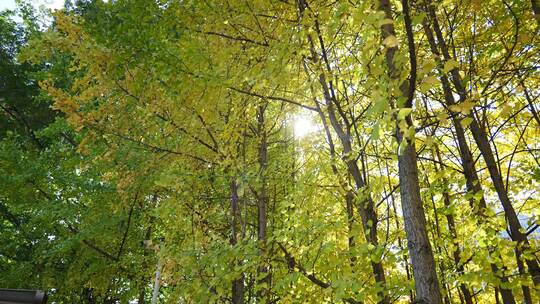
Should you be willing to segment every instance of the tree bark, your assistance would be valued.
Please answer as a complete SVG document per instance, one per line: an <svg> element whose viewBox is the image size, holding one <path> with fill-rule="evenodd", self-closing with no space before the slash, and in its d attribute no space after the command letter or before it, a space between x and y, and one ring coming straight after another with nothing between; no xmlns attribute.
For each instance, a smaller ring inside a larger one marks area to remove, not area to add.
<svg viewBox="0 0 540 304"><path fill-rule="evenodd" d="M452 120L458 144L459 152L463 169L463 173L466 181L466 186L468 193L473 194L481 193L482 187L475 167L474 160L465 136L465 132L461 124L461 119L453 115ZM487 207L483 194L478 200L470 199L470 203L471 207L477 215L479 223L482 226L485 222L485 211ZM454 105L455 103L448 77L443 74L441 80L446 106ZM431 28L427 22L424 22L423 25L425 33L431 49L432 53L438 56L440 55L439 49L434 38ZM501 288L500 292L502 296L504 304L515 304L515 299L510 289ZM494 274L498 277L499 269L495 264L491 264L491 268ZM508 278L503 275L499 277L502 282L508 282ZM438 60L439 67L443 64ZM493 250L490 250L490 254L494 254ZM438 156L441 163L440 156Z"/></svg>
<svg viewBox="0 0 540 304"><path fill-rule="evenodd" d="M451 289L446 281L446 274L445 259L443 259L438 262L441 287L441 292L444 304L450 304L452 296L451 293ZM435 200L433 193L429 193L429 197L432 203L433 215L434 223L430 225L431 235L433 239L439 239L443 238L441 231L438 212ZM436 242L432 245L434 245L434 249L437 255L442 256L443 252L440 245ZM428 188L432 189L432 185L429 181L429 177L425 176L425 182ZM420 163L422 170L426 173L426 168ZM461 294L458 293L460 300L462 299ZM443 191L443 195L448 193ZM451 234L454 239L456 238ZM435 164L435 168L437 169ZM435 230L435 232L432 231Z"/></svg>
<svg viewBox="0 0 540 304"><path fill-rule="evenodd" d="M470 124L470 129L474 139L486 164L489 174L502 206L505 213L505 217L510 231L510 236L512 240L517 242L517 248L521 251L530 249L530 245L528 240L526 234L522 232L522 227L520 223L516 212L511 202L506 189L486 133L484 129L478 121L473 111L466 116L473 120ZM430 1L426 7L433 26L440 49L445 60L450 60L454 58L450 54L437 19L433 5ZM467 98L467 94L460 75L458 69L455 68L450 71L452 81L460 98L460 102L464 102ZM536 258L530 258L525 260L530 274L536 287L540 284L540 267Z"/></svg>
<svg viewBox="0 0 540 304"><path fill-rule="evenodd" d="M340 106L332 87L327 80L325 74L325 70L331 72L324 41L319 28L318 20L315 17L315 23L314 28L320 45L322 56L315 51L315 45L311 36L312 35L308 35L308 41L310 48L311 59L314 64L320 64L319 57L322 57L326 67L321 67L322 72L319 76L318 81L323 92L324 99L328 112L328 119L332 128L336 133L342 146L343 152L342 159L347 167L347 171L354 181L355 187L355 197L361 201L356 204L361 219L365 237L367 242L377 247L378 246L377 229L377 217L373 201L368 193L366 197L359 197L360 194L367 186L362 176L356 160L350 156L353 152L350 131L347 126L346 118L343 112L339 111ZM378 293L379 303L384 304L390 303L390 300L386 291L385 292L386 280L383 265L381 261L376 262L372 260L371 265L376 283L382 286L383 290ZM301 16L306 9L307 5L304 0L299 0L298 4ZM319 114L326 120L320 107L316 101ZM343 123L338 119L340 118L344 121Z"/></svg>
<svg viewBox="0 0 540 304"><path fill-rule="evenodd" d="M521 259L521 252L516 248L515 247L516 264L517 262L518 272L522 277L525 273L523 262ZM533 303L530 290L528 286L522 284L523 299L525 303L526 304L533 304Z"/></svg>
<svg viewBox="0 0 540 304"><path fill-rule="evenodd" d="M230 183L231 199L231 231L230 242L231 246L235 246L238 242L238 226L240 222L240 211L239 207L238 186L236 181L234 177ZM242 273L239 277L233 280L231 288L232 294L232 304L244 304L244 276ZM233 267L240 263L240 261L235 261L235 265Z"/></svg>
<svg viewBox="0 0 540 304"><path fill-rule="evenodd" d="M160 284L161 266L162 268L161 261L158 256L158 261L156 265L156 269L155 274L153 289L151 301L151 304L157 304L159 295Z"/></svg>
<svg viewBox="0 0 540 304"><path fill-rule="evenodd" d="M263 261L258 268L258 277L262 276L258 283L261 287L257 295L262 303L268 303L270 299L270 279L269 268L267 264L267 213L268 199L266 173L268 158L268 142L265 121L265 114L268 103L264 103L258 107L257 119L258 127L257 129L260 140L258 152L259 171L260 181L261 183L257 199L258 229L258 237L259 247Z"/></svg>
<svg viewBox="0 0 540 304"><path fill-rule="evenodd" d="M458 242L454 242L456 248L452 253L454 261L454 265L460 274L464 274L465 272L464 266L461 262L461 250L459 246ZM448 229L453 240L456 240L458 236L454 218L452 214L446 213L445 215L447 222ZM471 293L468 287L463 283L459 284L459 288L463 296L464 300L466 304L473 304L473 301ZM446 208L450 207L451 203L448 186L449 182L445 179L443 179L444 190L443 191L443 201ZM440 152L438 148L436 148L436 152L439 163L442 163L442 158ZM437 168L437 164L435 162L434 165L437 170L441 170L444 168Z"/></svg>
<svg viewBox="0 0 540 304"><path fill-rule="evenodd" d="M531 4L533 12L534 17L539 25L540 23L540 5L538 0L531 0Z"/></svg>
<svg viewBox="0 0 540 304"><path fill-rule="evenodd" d="M414 141L405 138L399 127L396 118L396 134L399 145L403 147L398 155L398 163L400 182L400 190L405 228L415 281L416 303L440 304L442 301L433 253L427 232L425 214L420 194L416 152ZM414 44L408 11L404 11L406 27L409 45L409 53L411 64L411 73L409 82L401 84L401 94L407 97L406 107L412 108L412 102L414 90L414 82L416 71ZM395 80L399 78L399 74L394 62L394 57L398 46L387 48L385 56L390 78ZM384 12L387 19L394 20L391 9L389 0L380 0L378 9ZM396 35L392 22L381 26L381 34L383 39ZM408 126L412 126L412 119L410 113L405 119ZM408 10L408 2L403 0L404 10Z"/></svg>

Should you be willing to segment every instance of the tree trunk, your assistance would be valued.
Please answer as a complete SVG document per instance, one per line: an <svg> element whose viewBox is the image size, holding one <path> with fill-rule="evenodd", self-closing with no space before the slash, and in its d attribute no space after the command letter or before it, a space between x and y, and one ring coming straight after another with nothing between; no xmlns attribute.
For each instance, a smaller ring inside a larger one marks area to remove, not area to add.
<svg viewBox="0 0 540 304"><path fill-rule="evenodd" d="M519 249L515 248L516 261L518 268L518 269L520 276L521 276L525 275L525 271L524 267L523 262L521 259L521 253ZM526 304L533 304L533 303L529 287L526 285L522 285L523 298L525 303Z"/></svg>
<svg viewBox="0 0 540 304"><path fill-rule="evenodd" d="M480 124L472 111L468 116L472 121L470 124L470 129L474 139L486 164L493 184L505 213L505 217L510 231L510 236L512 240L518 242L517 246L519 250L530 250L530 245L526 235L522 231L522 227L506 190L505 186L486 133ZM428 15L430 16L442 55L445 60L449 60L453 59L450 54L437 19L437 17L432 3L428 3L427 8ZM458 70L455 68L450 71L452 77L452 81L460 97L460 102L464 102L467 98L467 93L463 84ZM535 257L524 260L528 267L529 272L533 279L535 286L540 285L540 267Z"/></svg>
<svg viewBox="0 0 540 304"><path fill-rule="evenodd" d="M266 128L265 123L265 114L268 104L264 103L258 107L257 119L258 127L258 135L260 139L258 153L259 169L259 173L261 185L259 189L257 200L258 228L258 239L261 256L263 260L258 269L258 277L261 277L258 283L261 287L257 295L261 303L268 303L270 299L270 279L269 268L267 264L267 215L268 197L266 179L266 173L268 157L268 145Z"/></svg>
<svg viewBox="0 0 540 304"><path fill-rule="evenodd" d="M402 259L403 259L405 266L405 271L407 280L410 281L411 279L411 274L408 255L407 254L401 237L398 235L397 239L398 243L398 247L403 253ZM395 216L394 215L395 223L396 227L401 227L397 211L395 199L392 193L390 195L392 211L394 212ZM412 290L409 293L409 298L410 302L414 302L415 300L414 294ZM390 172L388 161L389 160L385 160L386 172ZM389 174L387 174L387 181L390 186L391 184L391 179ZM383 175L382 170L380 175Z"/></svg>
<svg viewBox="0 0 540 304"><path fill-rule="evenodd" d="M162 268L161 261L158 256L158 261L156 265L156 269L155 274L153 289L151 301L151 304L157 304L159 295L160 284L161 266Z"/></svg>
<svg viewBox="0 0 540 304"><path fill-rule="evenodd" d="M230 242L231 246L235 246L238 242L238 226L240 222L240 211L239 206L238 187L237 183L234 179L230 182L231 200L231 231ZM232 294L232 304L240 304L244 303L244 276L242 273L239 277L233 280L231 288ZM240 261L235 261L235 265L233 267L242 262Z"/></svg>
<svg viewBox="0 0 540 304"><path fill-rule="evenodd" d="M459 151L463 169L463 173L466 180L466 186L468 193L473 194L481 193L482 189L478 175L475 168L473 156L468 145L465 135L465 132L461 124L461 120L457 117L453 115L452 121L457 139ZM480 226L485 223L485 211L487 207L483 194L476 202L473 197L470 201L471 207L477 215ZM443 74L441 80L446 106L454 105L455 101L451 89L449 80L447 76ZM423 25L432 53L439 56L439 50L434 38L432 31L428 23L424 21ZM516 302L510 289L500 289L504 304L512 304ZM491 264L491 268L497 277L500 269L494 264ZM508 278L503 275L500 278L502 282L507 282ZM494 250L490 250L490 254L494 254ZM438 60L439 67L443 64ZM442 160L438 154L440 163Z"/></svg>
<svg viewBox="0 0 540 304"><path fill-rule="evenodd" d="M343 151L343 161L346 163L348 172L354 180L356 189L356 196L360 198L361 202L356 204L359 212L363 227L366 241L376 247L378 246L377 227L378 221L373 200L370 194L363 194L361 193L367 186L362 176L356 160L351 157L353 151L351 142L349 132L345 132L343 127L336 115L334 107L334 102L330 96L324 75L321 74L320 81L326 96L328 112L330 122L338 136L342 145ZM384 288L386 283L384 268L381 261L378 262L372 261L371 264L375 280L379 284ZM389 299L385 291L379 292L380 303L389 303Z"/></svg>
<svg viewBox="0 0 540 304"><path fill-rule="evenodd" d="M333 173L335 177L340 182L340 186L346 190L350 183L350 177L346 182L341 178L337 167L335 163L336 158L336 154L335 147L332 135L325 116L320 106L320 103L315 99L314 101L316 106L317 112L322 122L323 127L329 148L329 150L331 161L331 168ZM356 243L356 237L352 234L352 229L354 222L354 210L355 200L356 196L353 190L347 189L345 195L345 199L347 216L348 226L348 239L349 253L355 247ZM354 266L356 260L356 256L350 255L350 262L351 266ZM312 95L315 96L315 94L312 86L310 86ZM307 74L307 67L305 70Z"/></svg>
<svg viewBox="0 0 540 304"><path fill-rule="evenodd" d="M445 304L450 304L452 296L451 295L450 289L446 281L446 274L445 259L439 260L439 274L441 278L441 293ZM430 225L432 229L431 229L431 235L433 239L439 239L443 238L440 227L439 216L436 205L435 198L432 192L428 194L432 204L434 223ZM439 246L436 241L434 244L434 248L437 255L442 256L443 253L440 244ZM427 187L431 189L432 186L429 181L429 177L425 176L425 180ZM422 163L420 163L422 169L425 173L426 170ZM454 240L456 235L451 233L451 234ZM461 296L458 292L458 294L461 300ZM448 193L444 192L443 191L443 195ZM433 225L435 228L433 233ZM437 167L435 171L438 171Z"/></svg>
<svg viewBox="0 0 540 304"><path fill-rule="evenodd" d="M323 70L319 76L318 80L323 92L324 98L328 111L328 118L333 129L336 133L342 146L343 151L343 155L342 159L347 166L347 170L349 174L353 179L355 183L355 199L365 189L366 184L361 174L356 160L350 158L353 152L349 129L347 131L347 124L339 121L338 114L341 119L346 120L343 112L336 113L336 107L339 107L339 103L333 90L326 78L324 71L324 67ZM365 237L367 242L377 247L378 246L377 231L377 217L371 197L368 193L366 197L360 197L360 202L356 204L361 219ZM377 284L381 285L382 289L378 294L381 304L389 304L390 300L385 290L386 282L383 265L381 261L376 262L372 261L371 264L375 280ZM328 58L326 58L326 51L323 39L319 29L318 20L315 18L315 29L322 53L323 61L328 62ZM308 35L308 42L310 47L311 59L314 64L319 64L319 57L322 57L315 50L315 45L310 35ZM298 2L300 14L303 14L307 4L302 0ZM317 101L316 102L318 111L323 121L327 121ZM330 72L330 65L326 63L326 70ZM326 130L328 134L327 126Z"/></svg>
<svg viewBox="0 0 540 304"><path fill-rule="evenodd" d="M414 142L406 139L400 129L396 119L396 134L399 145L403 147L398 155L398 163L400 182L400 190L405 228L415 283L415 287L417 298L416 303L440 304L442 301L433 253L427 234L425 214L420 195L416 152ZM399 73L394 62L394 57L397 47L389 47L386 51L386 61L388 68L388 74L391 79L399 79ZM408 97L406 107L412 107L412 97L414 84L415 62L411 66L411 83L401 85L401 94ZM390 0L380 0L378 9L385 13L385 18L393 20L390 4ZM396 35L392 22L381 26L382 39ZM414 59L414 42L409 44L409 51L411 63ZM406 20L406 25L409 42L413 40L410 30L410 19ZM410 114L405 118L408 126L412 126L412 119ZM404 9L408 9L408 3L404 0Z"/></svg>
<svg viewBox="0 0 540 304"><path fill-rule="evenodd" d="M456 248L452 253L454 261L454 265L460 274L464 274L465 272L464 266L461 262L461 250L459 246L458 242L454 242ZM447 222L448 229L453 240L457 240L457 231L454 218L452 214L446 213L445 215ZM459 288L463 296L464 300L466 304L473 304L473 301L471 293L468 287L463 283L459 284ZM443 198L444 206L448 208L451 204L448 185L450 183L445 179L443 179L444 190L443 191ZM436 146L436 153L439 163L442 163L442 158L439 150ZM436 170L442 170L442 167L437 168L437 164L434 163Z"/></svg>
<svg viewBox="0 0 540 304"><path fill-rule="evenodd" d="M408 245L415 281L416 297L418 303L441 303L441 298L437 276L435 270L435 263L430 243L427 235L425 214L420 196L416 158L416 153L414 145L411 141L398 157L398 161L400 181L400 190L405 228L407 235ZM398 132L398 138L400 143L404 140L403 135Z"/></svg>
<svg viewBox="0 0 540 304"><path fill-rule="evenodd" d="M534 17L537 21L538 24L540 24L540 5L538 0L531 0L531 4L533 12Z"/></svg>

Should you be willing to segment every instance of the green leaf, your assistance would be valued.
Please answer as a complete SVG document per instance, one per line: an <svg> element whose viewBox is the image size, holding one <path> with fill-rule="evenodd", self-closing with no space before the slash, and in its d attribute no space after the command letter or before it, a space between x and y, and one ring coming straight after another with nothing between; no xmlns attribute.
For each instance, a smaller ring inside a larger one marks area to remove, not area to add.
<svg viewBox="0 0 540 304"><path fill-rule="evenodd" d="M414 16L411 21L413 25L416 25L421 24L426 17L426 13L422 12Z"/></svg>
<svg viewBox="0 0 540 304"><path fill-rule="evenodd" d="M374 140L378 140L380 138L380 134L381 132L379 123L376 123L373 127L371 135L371 139Z"/></svg>
<svg viewBox="0 0 540 304"><path fill-rule="evenodd" d="M540 168L535 168L533 172L532 176L535 181L540 181Z"/></svg>

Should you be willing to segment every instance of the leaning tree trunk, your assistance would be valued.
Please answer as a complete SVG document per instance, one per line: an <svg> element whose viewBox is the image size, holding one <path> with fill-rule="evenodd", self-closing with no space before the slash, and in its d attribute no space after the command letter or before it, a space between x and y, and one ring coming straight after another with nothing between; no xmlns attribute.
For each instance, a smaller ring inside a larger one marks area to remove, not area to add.
<svg viewBox="0 0 540 304"><path fill-rule="evenodd" d="M351 139L349 130L347 128L347 123L342 123L339 119L346 120L345 114L339 110L340 106L330 82L326 79L325 72L332 73L322 35L321 34L317 17L315 23L314 27L320 47L322 55L315 50L315 44L310 34L308 34L308 40L312 63L318 65L322 70L318 78L319 83L323 92L324 100L328 110L328 119L333 129L336 133L342 146L344 156L342 158L347 167L347 171L355 183L356 196L366 188L366 184L362 176L356 160L349 158L353 152ZM361 197L357 206L364 230L364 234L367 242L377 247L378 245L377 230L377 217L374 204L369 193L367 197ZM385 289L386 285L386 280L382 261L371 261L372 270L376 283L383 287L378 294L380 304L389 304L391 302ZM307 6L303 0L299 0L298 3L300 14L303 14ZM316 100L319 114L326 120ZM321 61L325 62L323 67Z"/></svg>
<svg viewBox="0 0 540 304"><path fill-rule="evenodd" d="M466 184L467 191L472 194L481 193L482 187L474 165L474 160L466 139L464 130L461 124L461 119L453 115L452 120L457 141ZM482 194L477 203L472 198L470 204L476 215L480 225L485 224L485 211L487 207L486 203ZM446 106L450 106L455 104L455 102L450 85L450 81L446 75L442 73L441 80L444 98ZM440 57L440 53L430 26L425 20L423 26L430 48L433 54ZM502 296L504 304L515 304L515 299L510 289L501 288L500 292ZM504 283L508 282L508 278L504 274L500 276L498 274L500 271L499 267L492 263L491 268L494 274ZM438 60L440 68L443 64ZM494 254L493 249L489 253Z"/></svg>
<svg viewBox="0 0 540 304"><path fill-rule="evenodd" d="M517 250L521 252L532 249L526 235L523 231L516 212L511 202L496 161L487 135L485 131L474 114L474 110L466 116L471 119L470 129L474 139L486 164L489 174L502 206L505 213L505 217L510 231L510 236L512 240L517 242ZM426 9L432 22L438 43L444 59L449 60L453 59L449 52L448 47L444 38L432 3L427 3ZM460 97L460 102L464 102L467 98L467 93L457 68L454 68L450 71L451 79ZM529 272L536 287L540 284L540 267L535 257L530 257L524 260L528 267Z"/></svg>

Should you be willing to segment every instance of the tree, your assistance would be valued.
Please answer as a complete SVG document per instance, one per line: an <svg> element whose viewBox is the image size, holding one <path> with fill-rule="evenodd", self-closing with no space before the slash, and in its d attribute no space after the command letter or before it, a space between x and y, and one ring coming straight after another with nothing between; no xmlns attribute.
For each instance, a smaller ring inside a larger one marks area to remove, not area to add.
<svg viewBox="0 0 540 304"><path fill-rule="evenodd" d="M3 180L0 210L4 232L2 280L28 268L43 275L33 279L19 274L16 286L50 288L56 301L95 302L147 301L155 294L161 302L212 303L509 303L537 301L539 174L537 64L535 1L447 1L435 4L429 1L158 1L124 1L77 1L50 15L52 23L45 27L21 27L5 18L2 35L6 51L3 80L17 91L2 89L2 106L9 120L2 125L0 152ZM307 132L299 133L300 120Z"/></svg>

